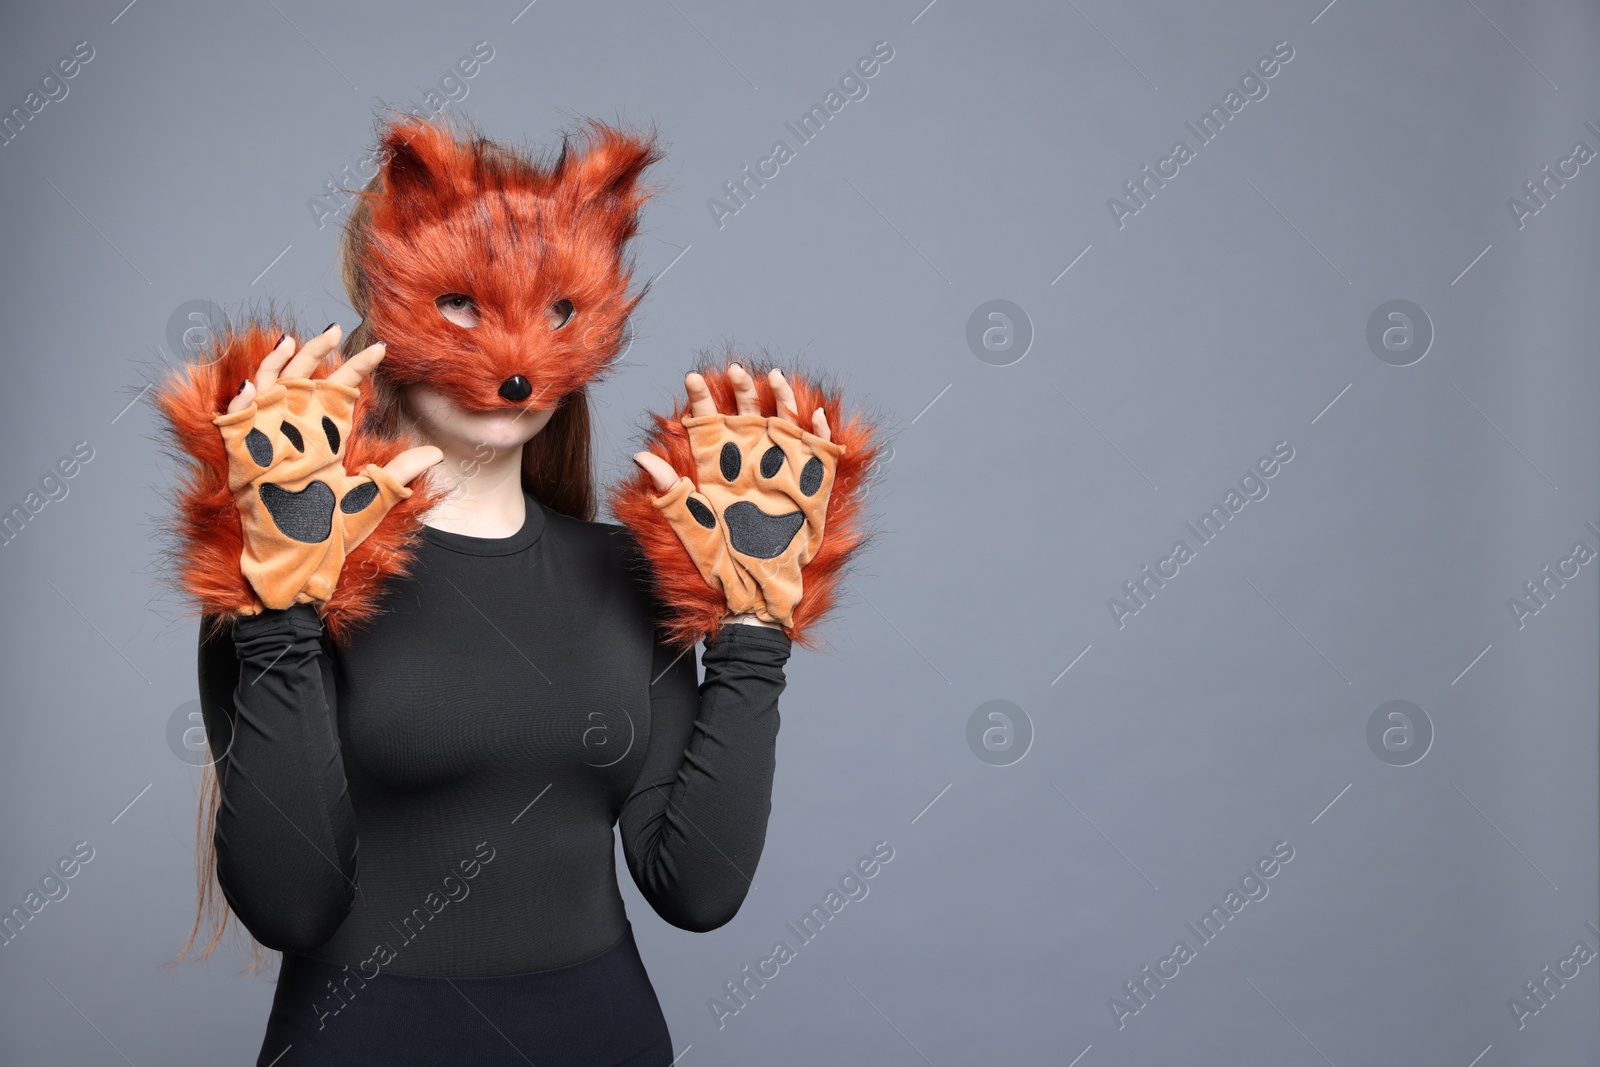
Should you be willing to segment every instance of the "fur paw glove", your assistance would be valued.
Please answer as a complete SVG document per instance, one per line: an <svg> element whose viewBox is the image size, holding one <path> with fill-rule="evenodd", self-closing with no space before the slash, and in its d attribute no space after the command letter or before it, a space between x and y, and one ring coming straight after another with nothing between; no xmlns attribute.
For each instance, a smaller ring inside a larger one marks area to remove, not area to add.
<svg viewBox="0 0 1600 1067"><path fill-rule="evenodd" d="M674 488L651 501L671 525L707 584L723 593L730 613L751 614L792 631L794 609L804 593L803 570L823 543L827 507L843 447L823 439L780 417L714 414L683 419L696 467L695 478L682 477Z"/></svg>
<svg viewBox="0 0 1600 1067"><path fill-rule="evenodd" d="M222 434L228 453L228 485L239 511L244 538L240 569L265 608L284 609L301 602L321 607L332 595L348 552L367 538L396 503L413 495L378 464L366 463L359 478L345 472L342 451L350 437L352 408L360 389L324 380L289 378L278 381L244 408L212 419Z"/></svg>
<svg viewBox="0 0 1600 1067"><path fill-rule="evenodd" d="M310 378L283 378L236 413L225 412L244 379L254 379L261 363L282 335L309 336L298 324L269 310L220 324L191 357L163 371L152 398L161 417L160 436L178 475L169 491L161 535L164 577L169 587L217 628L265 609L313 603L334 642L343 643L358 627L380 613L383 593L390 580L408 573L421 532L420 516L438 502L440 491L419 481L403 487L382 469L415 442L385 437L363 430L375 400L370 379L357 387L326 381L327 364L319 365Z"/></svg>
<svg viewBox="0 0 1600 1067"><path fill-rule="evenodd" d="M833 440L825 440L780 414L762 362L730 351L755 380L761 414L738 414L725 364L702 359L699 367L720 414L691 415L684 399L669 416L654 414L645 446L680 474L677 483L661 494L648 474L640 470L610 493L611 510L636 539L652 570L664 635L676 646L715 636L727 614L750 614L780 626L797 644L816 645L816 625L833 605L848 562L869 538L863 519L866 483L878 450L876 425L866 415L842 413L839 392L795 374L787 374L800 413L824 408Z"/></svg>

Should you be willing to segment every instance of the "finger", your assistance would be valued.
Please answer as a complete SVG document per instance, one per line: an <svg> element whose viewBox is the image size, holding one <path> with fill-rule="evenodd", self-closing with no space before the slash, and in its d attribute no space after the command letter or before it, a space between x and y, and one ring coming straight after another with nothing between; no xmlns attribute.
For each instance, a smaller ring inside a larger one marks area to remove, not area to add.
<svg viewBox="0 0 1600 1067"><path fill-rule="evenodd" d="M332 324L327 330L306 342L287 364L280 376L286 378L308 378L326 355L336 347L343 333L336 324Z"/></svg>
<svg viewBox="0 0 1600 1067"><path fill-rule="evenodd" d="M793 388L779 369L774 368L768 375L768 381L778 402L778 415L799 426L797 403Z"/></svg>
<svg viewBox="0 0 1600 1067"><path fill-rule="evenodd" d="M383 467L399 484L406 485L424 471L442 461L444 457L442 450L435 446L427 445L410 449L402 453Z"/></svg>
<svg viewBox="0 0 1600 1067"><path fill-rule="evenodd" d="M285 333L280 339L278 344L263 360L258 369L255 381L256 390L263 391L271 388L277 380L283 368L295 352L295 340Z"/></svg>
<svg viewBox="0 0 1600 1067"><path fill-rule="evenodd" d="M359 386L360 382L381 362L386 353L385 345L379 342L346 359L332 372L326 377L328 381L347 386Z"/></svg>
<svg viewBox="0 0 1600 1067"><path fill-rule="evenodd" d="M718 410L703 376L697 372L690 372L685 379L686 388L690 401L690 416L717 415Z"/></svg>
<svg viewBox="0 0 1600 1067"><path fill-rule="evenodd" d="M230 403L227 409L228 413L236 412L245 408L253 401L256 395L256 389L253 383L246 381L243 388Z"/></svg>
<svg viewBox="0 0 1600 1067"><path fill-rule="evenodd" d="M825 441L831 441L831 433L824 408L818 407L812 416L813 433Z"/></svg>
<svg viewBox="0 0 1600 1067"><path fill-rule="evenodd" d="M754 379L738 362L729 364L728 378L734 387L737 413L741 415L760 415L759 397Z"/></svg>
<svg viewBox="0 0 1600 1067"><path fill-rule="evenodd" d="M634 455L635 462L650 475L658 493L663 493L675 486L681 476L662 458L650 452L639 452Z"/></svg>

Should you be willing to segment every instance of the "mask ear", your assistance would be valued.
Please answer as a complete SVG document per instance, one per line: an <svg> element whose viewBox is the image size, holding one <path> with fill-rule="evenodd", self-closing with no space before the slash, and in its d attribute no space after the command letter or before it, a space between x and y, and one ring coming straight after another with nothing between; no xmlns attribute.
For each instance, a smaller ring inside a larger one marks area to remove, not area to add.
<svg viewBox="0 0 1600 1067"><path fill-rule="evenodd" d="M383 191L374 207L379 224L405 230L416 222L444 216L465 196L470 195L475 185L470 153L463 153L449 128L413 116L390 123L385 129L380 141L383 181Z"/></svg>
<svg viewBox="0 0 1600 1067"><path fill-rule="evenodd" d="M655 190L641 184L640 177L647 167L664 157L654 133L636 135L619 130L596 120L586 120L588 137L582 149L574 152L565 138L554 172L554 183L559 195L576 203L583 214L599 214L609 237L619 246L637 232L639 210Z"/></svg>

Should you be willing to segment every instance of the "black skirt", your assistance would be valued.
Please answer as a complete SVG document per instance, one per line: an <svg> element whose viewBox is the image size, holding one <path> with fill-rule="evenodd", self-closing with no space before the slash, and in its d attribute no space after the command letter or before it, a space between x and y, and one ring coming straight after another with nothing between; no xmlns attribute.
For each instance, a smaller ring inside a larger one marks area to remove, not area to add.
<svg viewBox="0 0 1600 1067"><path fill-rule="evenodd" d="M286 953L257 1067L306 1067L374 1065L401 1067L454 1064L583 1067L669 1067L673 1059L667 1024L634 942L630 924L616 943L592 958L559 968L507 976L450 978L381 973L369 979L355 968Z"/></svg>

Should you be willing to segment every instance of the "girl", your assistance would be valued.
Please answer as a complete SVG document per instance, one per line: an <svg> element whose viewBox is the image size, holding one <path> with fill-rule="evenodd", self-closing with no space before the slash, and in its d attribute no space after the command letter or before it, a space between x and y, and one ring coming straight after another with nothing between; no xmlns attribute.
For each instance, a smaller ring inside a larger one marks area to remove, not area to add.
<svg viewBox="0 0 1600 1067"><path fill-rule="evenodd" d="M597 523L586 388L614 359L636 302L621 249L637 228L641 171L660 157L653 141L591 122L584 146L547 163L435 124L404 118L383 132L384 165L349 216L343 245L346 291L363 320L337 364L338 326L304 342L269 320L226 329L205 361L171 376L158 398L187 471L173 508L174 579L203 613L198 675L215 775L201 808L201 910L216 915L222 898L260 946L284 953L258 1064L671 1064L672 1043L618 892L612 828L619 825L628 873L659 916L684 930L709 931L731 920L747 894L766 836L785 661L828 607L842 567L864 540L857 515L875 443L867 420L840 415L838 395L772 368L705 362L685 379L687 403L660 417L634 476L611 494L620 524ZM691 651L704 638L703 679Z"/></svg>

